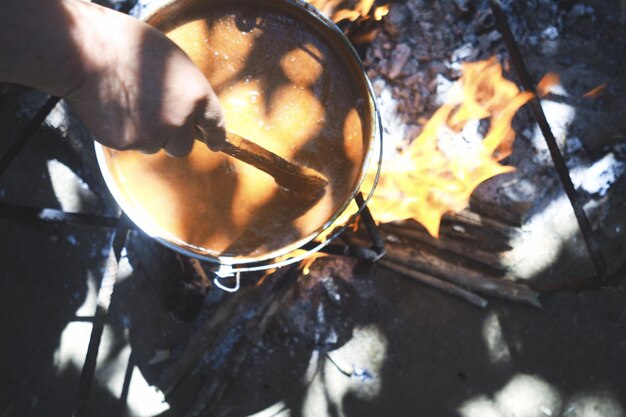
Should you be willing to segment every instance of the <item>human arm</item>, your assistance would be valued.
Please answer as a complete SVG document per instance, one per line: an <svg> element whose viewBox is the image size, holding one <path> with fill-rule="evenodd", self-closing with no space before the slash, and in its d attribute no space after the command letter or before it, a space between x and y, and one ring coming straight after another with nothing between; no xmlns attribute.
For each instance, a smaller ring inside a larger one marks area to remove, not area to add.
<svg viewBox="0 0 626 417"><path fill-rule="evenodd" d="M201 125L206 134L202 137L212 149L217 150L222 146L225 137L223 116L216 96L203 74L179 48L157 30L133 18L103 7L78 0L0 0L0 81L17 83L33 87L65 99L100 143L118 149L136 149L153 153L163 148L172 156L183 156L190 151L195 138L201 137L195 125Z"/></svg>

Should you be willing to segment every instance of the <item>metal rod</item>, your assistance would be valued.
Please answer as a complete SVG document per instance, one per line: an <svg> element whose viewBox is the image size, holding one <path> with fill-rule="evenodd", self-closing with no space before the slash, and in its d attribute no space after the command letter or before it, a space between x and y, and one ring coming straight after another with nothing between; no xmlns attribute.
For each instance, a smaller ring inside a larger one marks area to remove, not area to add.
<svg viewBox="0 0 626 417"><path fill-rule="evenodd" d="M41 208L17 205L0 201L0 217L22 220L37 220L53 222L59 222L67 224L75 224L98 227L113 228L117 227L120 220L116 218L82 213L69 213L61 210L50 208Z"/></svg>
<svg viewBox="0 0 626 417"><path fill-rule="evenodd" d="M375 262L381 258L381 253L375 251L375 250L355 245L337 244L329 244L319 251L326 254L350 257L371 262ZM306 244L304 247L308 247Z"/></svg>
<svg viewBox="0 0 626 417"><path fill-rule="evenodd" d="M75 316L68 321L73 322L86 322L93 323L95 319L95 316Z"/></svg>
<svg viewBox="0 0 626 417"><path fill-rule="evenodd" d="M33 136L50 113L60 100L60 97L52 96L48 98L48 99L31 120L23 131L0 159L0 176L3 175L6 170L19 154Z"/></svg>
<svg viewBox="0 0 626 417"><path fill-rule="evenodd" d="M128 232L130 228L130 221L126 215L122 214L113 238L112 248L107 259L104 275L98 293L96 311L94 315L94 320L88 348L83 367L79 387L78 400L72 417L79 417L84 416L89 397L92 387L97 364L97 358L104 328L108 314L112 295L117 278L118 269L118 265L121 258L121 254L126 242Z"/></svg>
<svg viewBox="0 0 626 417"><path fill-rule="evenodd" d="M127 404L130 387L131 379L132 381L132 376L135 366L135 351L131 350L128 361L127 368L125 374L123 385L120 397L120 402L125 405Z"/></svg>
<svg viewBox="0 0 626 417"><path fill-rule="evenodd" d="M523 89L534 94L534 98L529 103L535 119L538 124L545 139L556 170L566 194L572 206L582 235L585 242L598 279L602 285L606 283L608 276L605 262L599 244L595 238L589 221L569 175L569 171L564 160L536 94L535 84L532 79L523 59L517 43L513 35L506 16L498 0L488 0L496 21L496 25L507 47L511 61L520 80Z"/></svg>
<svg viewBox="0 0 626 417"><path fill-rule="evenodd" d="M368 207L366 205L365 201L361 192L359 192L355 197L355 201L359 207L364 207L361 214L361 218L366 227L369 235L372 240L373 248L379 255L381 258L385 252L384 244L384 240L376 223L370 212Z"/></svg>

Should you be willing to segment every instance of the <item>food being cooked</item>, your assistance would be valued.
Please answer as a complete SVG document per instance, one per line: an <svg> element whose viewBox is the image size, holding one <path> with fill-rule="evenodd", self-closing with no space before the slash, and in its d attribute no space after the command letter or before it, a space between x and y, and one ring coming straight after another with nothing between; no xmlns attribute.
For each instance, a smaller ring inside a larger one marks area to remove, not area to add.
<svg viewBox="0 0 626 417"><path fill-rule="evenodd" d="M162 236L194 252L214 257L257 258L278 252L319 232L345 205L358 186L372 134L371 104L363 75L345 46L319 22L301 10L280 2L206 1L194 3L183 12L177 7L170 7L174 13L157 13L149 22L164 32L185 51L202 70L218 95L225 115L227 129L260 145L293 163L311 168L322 174L329 183L322 199L311 201L278 186L270 175L221 153L214 153L198 140L191 154L183 158L171 158L163 152L151 155L133 151L104 150L106 164L126 210L145 219L162 232Z"/></svg>

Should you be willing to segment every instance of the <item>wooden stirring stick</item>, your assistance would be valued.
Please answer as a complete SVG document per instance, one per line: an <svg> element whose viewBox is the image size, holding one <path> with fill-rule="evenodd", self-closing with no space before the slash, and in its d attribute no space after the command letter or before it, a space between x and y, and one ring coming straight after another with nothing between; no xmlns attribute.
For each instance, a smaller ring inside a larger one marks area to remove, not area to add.
<svg viewBox="0 0 626 417"><path fill-rule="evenodd" d="M254 143L242 137L231 132L227 132L227 136L226 141L221 151L239 160L249 164L267 173L272 176L278 185L298 194L304 196L317 200L323 196L325 192L325 188L328 183L317 171L291 163L281 157Z"/></svg>

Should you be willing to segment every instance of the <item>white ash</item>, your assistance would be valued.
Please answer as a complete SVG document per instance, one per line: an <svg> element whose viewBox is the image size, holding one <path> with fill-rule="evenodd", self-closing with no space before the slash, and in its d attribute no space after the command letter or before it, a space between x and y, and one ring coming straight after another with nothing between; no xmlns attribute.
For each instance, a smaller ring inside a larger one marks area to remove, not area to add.
<svg viewBox="0 0 626 417"><path fill-rule="evenodd" d="M541 100L542 107L549 124L552 132L560 149L564 149L569 130L576 117L576 111L573 106L566 104L548 100ZM541 166L552 166L552 160L550 156L544 136L537 124L529 138L535 151L535 157L533 162Z"/></svg>
<svg viewBox="0 0 626 417"><path fill-rule="evenodd" d="M373 325L355 327L351 340L322 358L317 351L312 352L305 379L308 384L307 394L302 405L302 415L306 417L325 415L327 409L337 409L337 415L345 415L344 408L345 400L350 397L354 397L365 400L375 399L380 393L383 381L381 377L384 363L387 357L388 342L383 332L377 327Z"/></svg>
<svg viewBox="0 0 626 417"><path fill-rule="evenodd" d="M449 80L439 73L435 78L435 103L440 106L447 102L451 98L451 94L456 94L458 91L458 89L453 88L458 85Z"/></svg>
<svg viewBox="0 0 626 417"><path fill-rule="evenodd" d="M66 137L71 128L72 117L71 111L65 102L61 101L55 106L47 117L45 122L49 126L53 128L58 129L61 134Z"/></svg>
<svg viewBox="0 0 626 417"><path fill-rule="evenodd" d="M626 164L622 161L617 160L612 152L606 155L601 159L595 162L591 165L587 167L579 166L570 170L570 175L576 188L580 188L590 195L601 197L605 196L612 185L623 175L626 170Z"/></svg>
<svg viewBox="0 0 626 417"><path fill-rule="evenodd" d="M557 28L553 26L548 27L542 31L541 36L544 40L545 39L552 41L556 40L559 37L559 33Z"/></svg>
<svg viewBox="0 0 626 417"><path fill-rule="evenodd" d="M577 259L584 259L587 255L583 243L578 235L578 225L569 201L564 194L560 194L557 198L553 198L547 206L533 216L523 225L521 234L511 242L512 250L504 255L503 262L517 279L530 279L547 270L556 262L561 252L564 242L576 241L579 253Z"/></svg>
<svg viewBox="0 0 626 417"><path fill-rule="evenodd" d="M393 98L393 94L387 83L382 79L377 79L373 83L380 112L384 137L383 138L383 158L395 155L397 147L401 145L405 137L406 126L398 113L398 109L397 100Z"/></svg>
<svg viewBox="0 0 626 417"><path fill-rule="evenodd" d="M529 179L527 178L521 178L517 177L511 185L502 187L502 193L512 202L528 202L534 200L539 192L538 185Z"/></svg>
<svg viewBox="0 0 626 417"><path fill-rule="evenodd" d="M467 42L458 48L453 51L450 61L447 65L449 69L456 71L460 71L463 63L470 61L475 61L479 53L478 49L471 43Z"/></svg>

